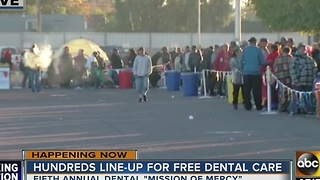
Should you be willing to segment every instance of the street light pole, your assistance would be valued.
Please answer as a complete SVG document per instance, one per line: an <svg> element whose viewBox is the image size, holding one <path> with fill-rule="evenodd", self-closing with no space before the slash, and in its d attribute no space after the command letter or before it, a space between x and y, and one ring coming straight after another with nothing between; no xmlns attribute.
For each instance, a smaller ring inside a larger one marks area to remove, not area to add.
<svg viewBox="0 0 320 180"><path fill-rule="evenodd" d="M235 0L235 40L238 42L242 41L241 40L241 0Z"/></svg>
<svg viewBox="0 0 320 180"><path fill-rule="evenodd" d="M37 32L39 32L39 34L42 30L41 14L40 4L40 0L36 0L37 15Z"/></svg>
<svg viewBox="0 0 320 180"><path fill-rule="evenodd" d="M198 0L198 46L202 45L201 44L201 0Z"/></svg>

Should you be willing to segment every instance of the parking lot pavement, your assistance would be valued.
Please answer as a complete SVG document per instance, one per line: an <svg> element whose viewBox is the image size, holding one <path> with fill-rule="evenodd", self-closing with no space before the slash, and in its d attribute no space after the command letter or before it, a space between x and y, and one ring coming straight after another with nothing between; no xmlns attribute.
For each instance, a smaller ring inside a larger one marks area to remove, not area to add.
<svg viewBox="0 0 320 180"><path fill-rule="evenodd" d="M136 94L133 90L103 89L64 90L60 89L52 89L40 94L34 94L26 90L1 91L0 96L0 158L5 159L21 158L21 149L139 149L139 158L148 159L216 159L271 158L292 159L296 150L319 150L320 124L313 116L302 116L290 117L286 114L270 115L262 115L256 111L247 112L241 108L236 112L224 99L215 98L209 99L200 99L196 97L183 97L181 92L169 92L158 89L151 89L149 97L151 101L139 103Z"/></svg>

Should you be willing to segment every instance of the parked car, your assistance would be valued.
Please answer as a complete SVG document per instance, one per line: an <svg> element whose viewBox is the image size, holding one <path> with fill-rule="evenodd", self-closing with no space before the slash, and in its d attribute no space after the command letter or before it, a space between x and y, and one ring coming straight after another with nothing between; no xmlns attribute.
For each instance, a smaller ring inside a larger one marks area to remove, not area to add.
<svg viewBox="0 0 320 180"><path fill-rule="evenodd" d="M124 58L127 54L129 50L130 49L123 48L122 46L118 46L115 45L111 46L102 46L100 47L108 56L110 60L110 58L112 54L114 48L115 50L115 48L118 49L120 54L121 58Z"/></svg>

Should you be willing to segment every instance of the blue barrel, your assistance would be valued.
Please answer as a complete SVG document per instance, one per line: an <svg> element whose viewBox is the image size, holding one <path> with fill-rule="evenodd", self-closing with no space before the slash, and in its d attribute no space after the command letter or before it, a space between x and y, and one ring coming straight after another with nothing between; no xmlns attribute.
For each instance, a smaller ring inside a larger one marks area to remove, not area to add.
<svg viewBox="0 0 320 180"><path fill-rule="evenodd" d="M198 96L198 83L199 77L198 73L182 73L181 78L182 76L183 93L184 96Z"/></svg>
<svg viewBox="0 0 320 180"><path fill-rule="evenodd" d="M181 72L179 71L169 70L171 71L167 71L165 72L166 82L167 90L170 91L179 91L180 89L180 84Z"/></svg>

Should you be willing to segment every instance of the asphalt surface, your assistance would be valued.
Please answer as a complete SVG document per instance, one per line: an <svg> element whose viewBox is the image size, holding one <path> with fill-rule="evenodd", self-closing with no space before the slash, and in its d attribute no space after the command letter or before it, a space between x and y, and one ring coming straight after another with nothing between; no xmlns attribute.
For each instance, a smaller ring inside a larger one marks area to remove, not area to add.
<svg viewBox="0 0 320 180"><path fill-rule="evenodd" d="M72 90L52 89L38 95L26 90L0 91L0 159L12 159L21 158L21 149L139 149L139 158L144 159L246 159L258 158L263 159L269 158L293 159L295 150L320 150L320 122L313 116L302 116L290 117L286 114L270 115L262 115L256 111L247 112L241 106L238 111L233 110L232 106L226 103L226 99L215 98L209 99L200 99L196 97L183 97L181 92L169 92L159 89L151 89L148 102L139 103L134 90L102 89L94 89ZM195 117L190 120L189 115Z"/></svg>

